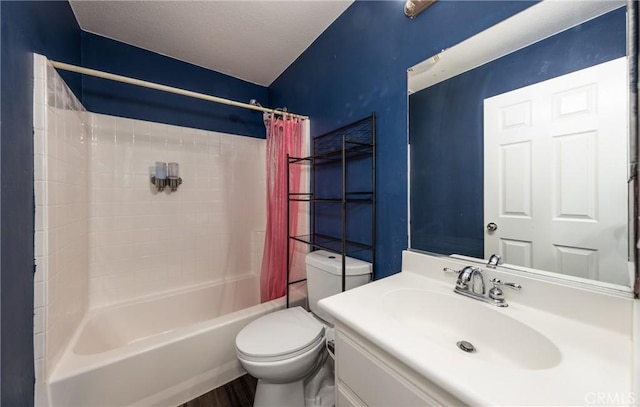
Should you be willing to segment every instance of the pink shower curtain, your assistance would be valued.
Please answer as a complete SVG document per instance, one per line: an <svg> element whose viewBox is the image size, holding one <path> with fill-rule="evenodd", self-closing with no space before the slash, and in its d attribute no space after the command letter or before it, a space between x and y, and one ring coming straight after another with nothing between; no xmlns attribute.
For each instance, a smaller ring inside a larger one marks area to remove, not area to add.
<svg viewBox="0 0 640 407"><path fill-rule="evenodd" d="M300 119L285 117L276 117L272 114L265 117L267 140L267 221L264 248L261 271L261 301L264 302L281 297L286 293L287 256L293 253L287 253L287 241L288 237L287 228L287 154L296 157L300 157L302 152L302 123ZM299 190L301 169L299 165L292 165L289 178L291 192ZM291 212L290 221L290 233L294 235L297 229L298 202L291 202L290 207Z"/></svg>

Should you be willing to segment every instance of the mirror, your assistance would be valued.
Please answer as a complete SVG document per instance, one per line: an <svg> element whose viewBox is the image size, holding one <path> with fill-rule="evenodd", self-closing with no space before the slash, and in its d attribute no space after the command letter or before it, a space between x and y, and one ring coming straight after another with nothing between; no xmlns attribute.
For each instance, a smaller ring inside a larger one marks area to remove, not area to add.
<svg viewBox="0 0 640 407"><path fill-rule="evenodd" d="M630 142L626 16L625 2L602 1L568 2L543 1L485 31L410 68L408 74L409 104L410 249L446 255L460 255L486 260L493 252L501 255L505 266L557 276L578 282L597 281L599 285L629 292L634 280L632 208L633 186L630 175L635 172L635 141Z"/></svg>

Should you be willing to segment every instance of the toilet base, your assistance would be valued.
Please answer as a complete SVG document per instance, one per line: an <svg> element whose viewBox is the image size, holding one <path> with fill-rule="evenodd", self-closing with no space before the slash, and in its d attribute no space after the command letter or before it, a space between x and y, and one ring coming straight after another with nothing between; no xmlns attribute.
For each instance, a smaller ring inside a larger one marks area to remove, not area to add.
<svg viewBox="0 0 640 407"><path fill-rule="evenodd" d="M335 407L334 386L334 370L333 361L326 352L319 360L318 365L310 375L300 380L290 383L269 383L259 378L258 382L253 407Z"/></svg>
<svg viewBox="0 0 640 407"><path fill-rule="evenodd" d="M306 380L304 385L305 403L305 407L335 407L335 402L334 363L333 359L329 356L327 351L325 351L319 367L315 373Z"/></svg>
<svg viewBox="0 0 640 407"><path fill-rule="evenodd" d="M296 381L291 383L281 384L275 384L266 382L260 379L258 381L253 407L300 407L305 405L304 388L303 380Z"/></svg>

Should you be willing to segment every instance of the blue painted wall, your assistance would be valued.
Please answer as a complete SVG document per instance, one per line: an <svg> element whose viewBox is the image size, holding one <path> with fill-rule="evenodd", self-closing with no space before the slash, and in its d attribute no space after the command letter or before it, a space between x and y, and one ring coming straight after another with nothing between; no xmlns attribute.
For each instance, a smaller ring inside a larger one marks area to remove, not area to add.
<svg viewBox="0 0 640 407"><path fill-rule="evenodd" d="M1 383L0 406L33 406L34 369L33 364L33 283L34 261L33 244L34 218L33 177L33 96L33 65L31 52L35 52L75 64L80 63L80 31L68 2L10 2L4 1L0 3L1 17L1 59L0 156L1 192L0 218L1 222L0 303L1 332L0 371ZM80 82L77 76L66 74L65 78L76 94L80 94Z"/></svg>
<svg viewBox="0 0 640 407"><path fill-rule="evenodd" d="M311 115L313 137L366 116L375 110L377 117L377 279L399 272L401 265L401 251L407 248L407 97L406 69L411 66L530 6L532 2L514 1L489 1L473 2L439 1L412 21L403 14L402 1L356 1L269 87L269 100L274 105L287 105L291 111ZM329 224L339 216L335 213L324 213L316 222Z"/></svg>
<svg viewBox="0 0 640 407"><path fill-rule="evenodd" d="M261 138L265 138L265 129L261 113L235 107L200 100L88 76L82 78L82 101L87 110L98 113L143 120ZM268 91L266 87L254 84L136 47L89 33L82 32L82 66L184 89L247 103L252 99L256 99L263 105L268 106Z"/></svg>
<svg viewBox="0 0 640 407"><path fill-rule="evenodd" d="M414 94L410 96L410 131L412 173L411 186L411 232L413 248L444 254L458 253L480 258L484 258L483 167L483 99L624 56L626 52L626 9L622 8L485 65Z"/></svg>

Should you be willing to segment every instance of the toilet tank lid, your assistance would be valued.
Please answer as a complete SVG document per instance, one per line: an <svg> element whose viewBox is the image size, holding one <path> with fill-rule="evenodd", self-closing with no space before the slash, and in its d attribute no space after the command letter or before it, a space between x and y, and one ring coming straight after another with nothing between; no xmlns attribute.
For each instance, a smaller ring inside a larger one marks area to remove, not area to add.
<svg viewBox="0 0 640 407"><path fill-rule="evenodd" d="M306 259L306 264L336 275L342 275L342 256L339 254L333 253L323 250L319 250L307 254ZM372 272L371 263L346 256L345 259L345 274L350 276L370 274Z"/></svg>

